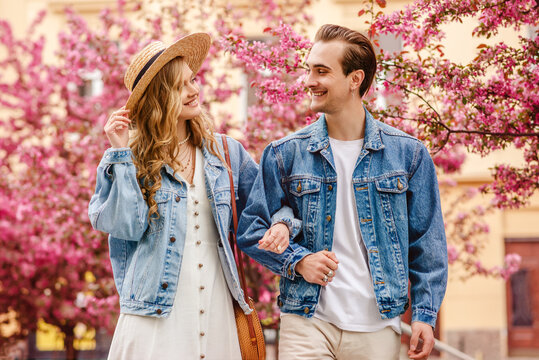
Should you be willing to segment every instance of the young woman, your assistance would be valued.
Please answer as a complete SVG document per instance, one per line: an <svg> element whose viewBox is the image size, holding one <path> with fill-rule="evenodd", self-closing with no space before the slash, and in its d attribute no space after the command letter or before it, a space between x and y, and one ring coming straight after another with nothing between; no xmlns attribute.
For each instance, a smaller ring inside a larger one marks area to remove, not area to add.
<svg viewBox="0 0 539 360"><path fill-rule="evenodd" d="M202 113L199 101L199 89L195 76L206 56L210 45L210 35L199 33L184 37L167 48L160 41L148 45L135 56L127 70L124 81L131 94L125 107L112 113L105 126L105 132L112 146L105 153L98 167L96 191L89 204L89 214L93 227L109 234L110 255L116 286L120 296L120 315L109 354L110 359L241 359L232 302L237 301L245 312L251 311L243 299L233 255L228 242L228 235L232 226L229 179L220 137L213 134L211 121ZM257 165L237 141L227 138L237 199L238 216L244 208L257 171ZM269 250L282 252L288 244L287 236L274 236ZM293 217L290 209L284 208L275 215L275 222L286 221ZM288 234L288 228L280 223L271 229L285 228L279 234Z"/></svg>

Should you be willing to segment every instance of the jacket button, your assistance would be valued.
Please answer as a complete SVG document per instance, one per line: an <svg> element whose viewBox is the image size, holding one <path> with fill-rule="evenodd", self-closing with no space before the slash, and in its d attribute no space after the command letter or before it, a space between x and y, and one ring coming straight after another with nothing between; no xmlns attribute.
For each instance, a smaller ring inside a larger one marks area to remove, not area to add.
<svg viewBox="0 0 539 360"><path fill-rule="evenodd" d="M162 288L164 289L167 289L168 285L166 282L162 284Z"/></svg>
<svg viewBox="0 0 539 360"><path fill-rule="evenodd" d="M205 286L200 286L200 290L204 290L205 288Z"/></svg>
<svg viewBox="0 0 539 360"><path fill-rule="evenodd" d="M307 314L309 313L309 309L307 306L304 310L304 313Z"/></svg>
<svg viewBox="0 0 539 360"><path fill-rule="evenodd" d="M204 309L201 309L200 312L200 314L204 314L205 310L204 312Z"/></svg>
<svg viewBox="0 0 539 360"><path fill-rule="evenodd" d="M181 197L177 195L175 198L175 201L178 202L179 202L181 198L179 198Z"/></svg>
<svg viewBox="0 0 539 360"><path fill-rule="evenodd" d="M176 238L175 237L171 237L170 240L170 242L174 243L176 240Z"/></svg>
<svg viewBox="0 0 539 360"><path fill-rule="evenodd" d="M205 333L204 332L200 332L200 336L205 336Z"/></svg>
<svg viewBox="0 0 539 360"><path fill-rule="evenodd" d="M202 268L203 266L202 262L201 264L200 262L198 265L199 268Z"/></svg>
<svg viewBox="0 0 539 360"><path fill-rule="evenodd" d="M283 305L282 301L280 299L278 302L279 307L282 307Z"/></svg>
<svg viewBox="0 0 539 360"><path fill-rule="evenodd" d="M199 229L200 227L197 223L195 226L195 229Z"/></svg>
<svg viewBox="0 0 539 360"><path fill-rule="evenodd" d="M196 210L194 213L195 216L198 216L199 214L198 210L197 212Z"/></svg>
<svg viewBox="0 0 539 360"><path fill-rule="evenodd" d="M196 200L194 202L195 205L199 204L199 202L200 201Z"/></svg>
<svg viewBox="0 0 539 360"><path fill-rule="evenodd" d="M201 359L204 359L205 357L204 353L203 355L202 353L200 356Z"/></svg>
<svg viewBox="0 0 539 360"><path fill-rule="evenodd" d="M200 239L199 241L198 239L196 242L196 245L200 245L201 243Z"/></svg>
<svg viewBox="0 0 539 360"><path fill-rule="evenodd" d="M328 187L328 191L329 189L330 191L333 189L332 185L329 185Z"/></svg>
<svg viewBox="0 0 539 360"><path fill-rule="evenodd" d="M331 221L332 218L329 214L326 218L326 219L328 222Z"/></svg>
<svg viewBox="0 0 539 360"><path fill-rule="evenodd" d="M403 185L400 180L401 179L397 179L398 186L397 184L397 186L399 190L402 190L403 189Z"/></svg>
<svg viewBox="0 0 539 360"><path fill-rule="evenodd" d="M162 314L162 310L161 309L157 309L156 312L158 315Z"/></svg>

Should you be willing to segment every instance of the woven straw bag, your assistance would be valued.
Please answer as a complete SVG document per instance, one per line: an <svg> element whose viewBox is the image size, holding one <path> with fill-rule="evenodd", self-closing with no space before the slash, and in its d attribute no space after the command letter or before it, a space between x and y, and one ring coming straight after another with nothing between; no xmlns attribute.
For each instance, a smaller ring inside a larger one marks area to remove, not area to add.
<svg viewBox="0 0 539 360"><path fill-rule="evenodd" d="M243 261L243 255L239 249L236 242L236 235L238 223L235 198L235 193L227 141L225 135L221 135L226 159L229 169L230 188L234 230L230 235L229 242L236 261L241 284L244 294L244 299L253 311L247 316L236 301L234 301L234 313L236 321L237 330L241 353L243 360L265 360L266 356L265 349L265 345L262 327L252 299L248 297Z"/></svg>

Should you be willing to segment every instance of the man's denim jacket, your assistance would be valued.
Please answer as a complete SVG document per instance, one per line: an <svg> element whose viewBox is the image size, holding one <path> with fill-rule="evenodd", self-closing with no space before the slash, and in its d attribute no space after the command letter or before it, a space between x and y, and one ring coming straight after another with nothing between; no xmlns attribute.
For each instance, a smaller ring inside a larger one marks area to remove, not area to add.
<svg viewBox="0 0 539 360"><path fill-rule="evenodd" d="M368 262L381 319L392 318L404 312L408 306L408 279L411 284L412 320L434 325L445 292L447 279L447 250L436 174L432 160L425 146L418 140L396 129L377 121L367 111L364 143L353 174L353 183L359 226L368 254ZM317 308L321 286L306 282L295 270L296 264L307 255L318 251L332 249L337 193L337 178L325 120L323 115L318 121L291 135L270 144L264 151L255 183L239 225L238 244L246 253L281 277L278 304L283 312L311 317ZM269 226L271 216L283 206L291 206L296 219L287 219L288 225L293 224L290 246L280 255L257 249L257 242Z"/></svg>
<svg viewBox="0 0 539 360"><path fill-rule="evenodd" d="M94 228L109 234L109 248L115 283L120 296L121 313L161 317L166 317L172 309L178 283L186 234L187 188L185 183L173 175L173 170L166 164L161 171L162 178L161 187L155 195L160 217L148 223L148 206L144 200L136 178L136 169L133 163L131 150L127 148L111 149L106 151L98 167L96 189L89 205L89 217ZM229 232L232 228L229 178L226 166L203 146L202 152L206 161L204 168L207 194L219 235L218 252L225 278L233 298L238 302L246 313L251 311L243 298L233 254L228 241ZM236 196L238 217L243 210L258 169L257 165L241 145L235 140L228 138L229 149ZM289 208L282 210L283 217L289 218L293 215ZM221 136L217 140L221 150Z"/></svg>

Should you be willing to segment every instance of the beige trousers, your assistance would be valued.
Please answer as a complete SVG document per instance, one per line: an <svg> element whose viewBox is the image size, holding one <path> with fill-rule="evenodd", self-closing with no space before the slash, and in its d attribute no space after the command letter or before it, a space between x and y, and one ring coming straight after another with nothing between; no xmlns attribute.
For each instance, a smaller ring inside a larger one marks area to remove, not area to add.
<svg viewBox="0 0 539 360"><path fill-rule="evenodd" d="M388 327L376 332L357 332L341 330L332 324L314 317L308 319L294 314L282 314L280 326L279 355L279 360L303 359L314 360L323 359L352 360L395 360L399 359L400 337L392 328Z"/></svg>

